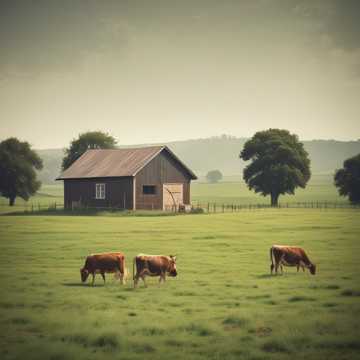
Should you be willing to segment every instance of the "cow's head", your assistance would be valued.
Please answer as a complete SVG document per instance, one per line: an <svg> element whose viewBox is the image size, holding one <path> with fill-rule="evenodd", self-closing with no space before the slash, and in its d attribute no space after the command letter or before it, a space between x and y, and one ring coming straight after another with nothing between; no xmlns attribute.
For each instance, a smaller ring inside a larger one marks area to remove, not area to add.
<svg viewBox="0 0 360 360"><path fill-rule="evenodd" d="M176 263L176 256L170 255L169 258L169 263L168 270L169 276L173 276L173 277L177 276Z"/></svg>
<svg viewBox="0 0 360 360"><path fill-rule="evenodd" d="M314 264L312 264L309 266L309 270L312 275L315 275L316 271L316 265Z"/></svg>
<svg viewBox="0 0 360 360"><path fill-rule="evenodd" d="M87 279L89 275L89 271L87 269L83 268L80 269L81 278L82 282L85 282Z"/></svg>

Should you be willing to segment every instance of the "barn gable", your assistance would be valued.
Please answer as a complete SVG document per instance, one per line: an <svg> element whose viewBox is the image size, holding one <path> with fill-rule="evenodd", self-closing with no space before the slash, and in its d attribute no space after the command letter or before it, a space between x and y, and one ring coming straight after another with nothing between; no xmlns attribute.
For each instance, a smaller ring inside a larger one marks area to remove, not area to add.
<svg viewBox="0 0 360 360"><path fill-rule="evenodd" d="M166 151L162 151L137 173L135 177L136 197L136 208L140 208L153 209L151 208L162 209L173 204L171 198L166 201L166 197L168 193L167 189L173 192L182 192L182 198L181 203L190 204L190 180L193 178L177 159L172 156L172 154ZM149 186L153 187L153 192L151 194L144 192L144 188Z"/></svg>

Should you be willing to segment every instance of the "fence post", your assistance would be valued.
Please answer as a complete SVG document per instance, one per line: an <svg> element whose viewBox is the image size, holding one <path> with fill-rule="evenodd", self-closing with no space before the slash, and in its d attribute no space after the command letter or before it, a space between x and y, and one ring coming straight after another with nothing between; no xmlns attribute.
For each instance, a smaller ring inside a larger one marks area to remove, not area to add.
<svg viewBox="0 0 360 360"><path fill-rule="evenodd" d="M222 205L222 211L224 214L225 211L225 207L223 203Z"/></svg>
<svg viewBox="0 0 360 360"><path fill-rule="evenodd" d="M210 210L210 203L208 203L207 206L207 211L209 214Z"/></svg>

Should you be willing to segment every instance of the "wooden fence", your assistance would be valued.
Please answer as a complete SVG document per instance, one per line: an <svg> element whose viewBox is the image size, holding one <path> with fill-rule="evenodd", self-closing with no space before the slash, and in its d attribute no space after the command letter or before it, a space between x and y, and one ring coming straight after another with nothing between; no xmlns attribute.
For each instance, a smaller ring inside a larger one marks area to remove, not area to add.
<svg viewBox="0 0 360 360"><path fill-rule="evenodd" d="M207 213L227 213L244 211L249 210L256 210L274 208L267 204L231 204L227 203L222 204L210 202L202 203L193 203L190 212L198 213L202 212ZM317 209L321 210L332 209L360 209L360 205L354 205L350 203L342 202L318 201L312 202L291 202L281 203L275 208L280 209L290 209L294 208L309 209ZM23 211L27 213L42 212L51 212L64 211L64 203L53 202L53 203L44 204L38 203L31 203L15 205L13 207L7 206L7 210L18 212ZM84 207L78 208L65 210L69 213L73 212L100 211L124 211L124 208L114 207ZM178 208L168 209L168 212L177 212ZM152 211L150 209L146 211Z"/></svg>
<svg viewBox="0 0 360 360"><path fill-rule="evenodd" d="M316 201L314 202L293 202L279 203L277 207L273 207L269 204L228 204L210 203L212 202L204 203L199 203L193 204L193 208L200 209L207 213L214 213L237 212L245 210L267 209L271 208L284 209L288 208L315 209L319 209L323 210L328 209L360 209L360 204L355 205L350 203L342 202Z"/></svg>

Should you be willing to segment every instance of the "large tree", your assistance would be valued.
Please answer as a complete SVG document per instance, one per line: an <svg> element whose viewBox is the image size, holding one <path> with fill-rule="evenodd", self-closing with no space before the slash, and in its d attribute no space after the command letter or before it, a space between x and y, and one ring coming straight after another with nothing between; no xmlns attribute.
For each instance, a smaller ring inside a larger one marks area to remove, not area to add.
<svg viewBox="0 0 360 360"><path fill-rule="evenodd" d="M106 133L98 131L88 132L80 134L78 138L73 140L70 144L69 148L65 149L65 156L62 162L62 169L64 170L71 166L73 162L77 160L86 150L91 149L110 149L115 148L116 144L115 138Z"/></svg>
<svg viewBox="0 0 360 360"><path fill-rule="evenodd" d="M360 154L359 154L344 161L343 168L336 171L334 178L335 185L338 189L340 195L349 197L350 202L355 203L360 203Z"/></svg>
<svg viewBox="0 0 360 360"><path fill-rule="evenodd" d="M216 183L221 180L223 176L221 172L218 170L212 170L207 173L206 178L209 183Z"/></svg>
<svg viewBox="0 0 360 360"><path fill-rule="evenodd" d="M288 133L290 131L279 129L269 129L269 130L258 132L249 140L245 144L239 156L245 161L249 160L253 161L244 169L243 177L249 188L264 196L271 195L271 206L278 206L278 199L281 194L294 194L295 189L298 187L304 188L311 176L310 167L310 161L307 153L296 135Z"/></svg>
<svg viewBox="0 0 360 360"><path fill-rule="evenodd" d="M41 182L37 180L37 175L35 170L42 170L42 161L35 151L33 151L28 142L22 142L15 138L8 138L0 143L0 191L1 195L9 199L9 205L13 207L16 197L20 197L27 201L30 196L34 195L41 185Z"/></svg>

